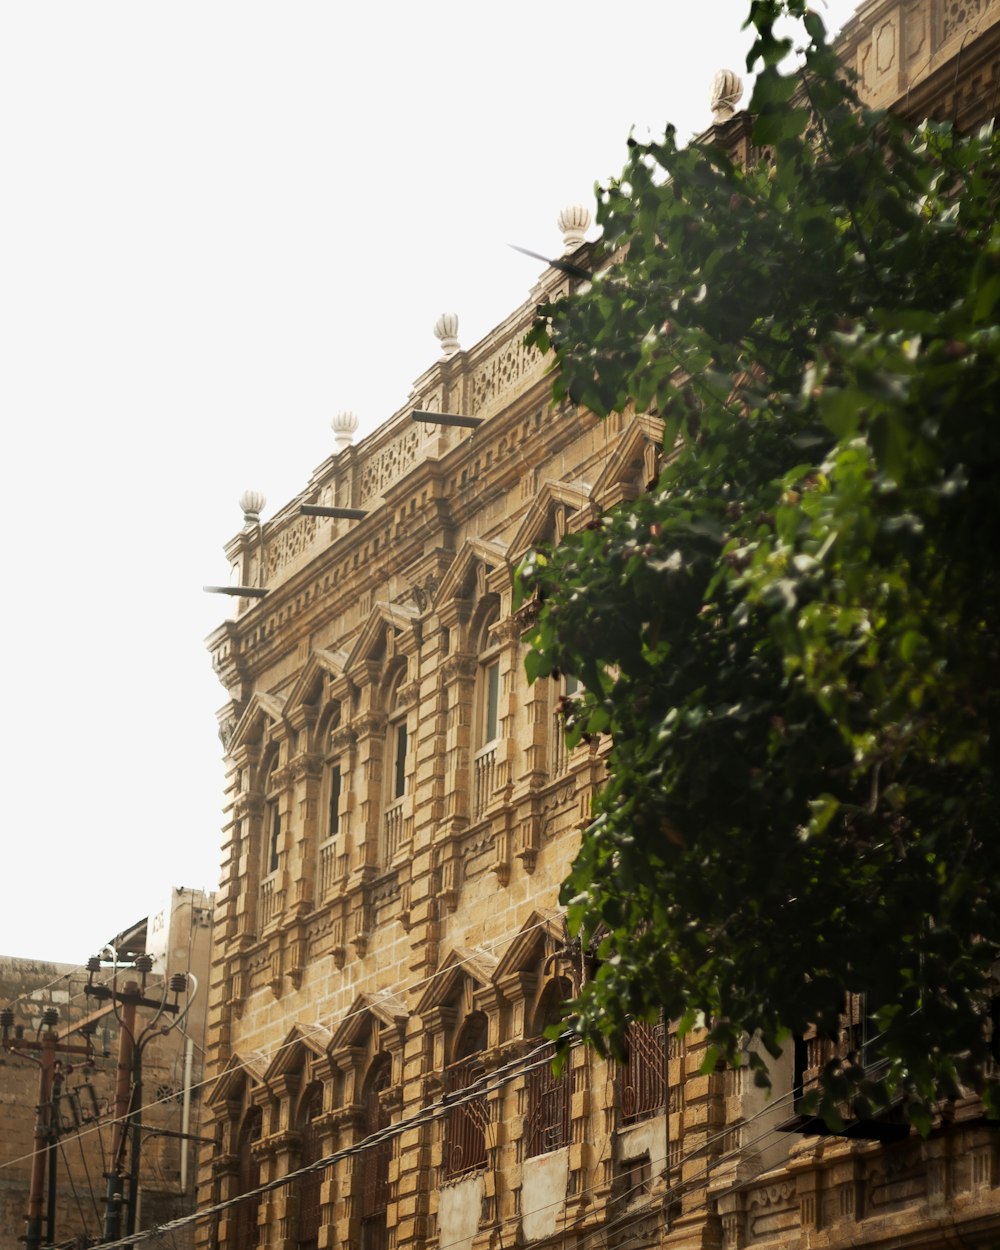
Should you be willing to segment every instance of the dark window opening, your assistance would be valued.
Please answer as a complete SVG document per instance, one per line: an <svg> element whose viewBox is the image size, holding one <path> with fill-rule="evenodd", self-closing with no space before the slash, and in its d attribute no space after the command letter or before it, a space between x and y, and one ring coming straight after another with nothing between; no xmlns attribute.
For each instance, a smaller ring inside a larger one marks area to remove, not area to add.
<svg viewBox="0 0 1000 1250"><path fill-rule="evenodd" d="M360 1172L360 1250L388 1250L389 1166L392 1156L392 1138L387 1138L362 1153L359 1164ZM366 1138L388 1127L392 1121L382 1096L389 1087L391 1080L391 1061L387 1055L383 1055L375 1059L365 1083L362 1098L364 1109L363 1134Z"/></svg>
<svg viewBox="0 0 1000 1250"><path fill-rule="evenodd" d="M395 751L392 798L399 799L405 795L405 775L407 744L407 726L404 721L395 728Z"/></svg>
<svg viewBox="0 0 1000 1250"><path fill-rule="evenodd" d="M321 1186L326 1175L325 1171L313 1171L302 1177L297 1184L298 1209L296 1239L295 1244L296 1250L318 1250L318 1238L321 1216ZM322 1158L322 1138L316 1122L322 1112L322 1085L316 1083L307 1090L304 1096L300 1142L299 1167L306 1167Z"/></svg>
<svg viewBox="0 0 1000 1250"><path fill-rule="evenodd" d="M342 785L342 775L339 765L333 765L330 772L330 788L328 804L327 837L332 838L336 837L340 830L340 808Z"/></svg>
<svg viewBox="0 0 1000 1250"><path fill-rule="evenodd" d="M253 1108L247 1113L240 1131L237 1150L237 1176L238 1194L250 1193L260 1187L260 1165L253 1153L253 1144L259 1140L262 1134L262 1112L260 1108ZM249 1248L259 1246L260 1234L258 1219L260 1195L256 1194L235 1206L234 1213L234 1234L231 1245Z"/></svg>

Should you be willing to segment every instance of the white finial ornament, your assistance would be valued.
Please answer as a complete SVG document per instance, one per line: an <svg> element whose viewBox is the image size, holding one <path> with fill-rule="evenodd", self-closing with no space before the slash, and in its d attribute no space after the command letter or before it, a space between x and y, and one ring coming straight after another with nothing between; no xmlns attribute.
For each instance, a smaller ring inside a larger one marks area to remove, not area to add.
<svg viewBox="0 0 1000 1250"><path fill-rule="evenodd" d="M441 343L444 358L448 358L460 351L460 344L457 336L459 323L457 314L446 312L441 315L434 324L433 331Z"/></svg>
<svg viewBox="0 0 1000 1250"><path fill-rule="evenodd" d="M575 204L563 208L560 212L558 218L558 225L563 234L563 241L564 253L575 251L584 241L585 234L591 223L591 213L585 205Z"/></svg>
<svg viewBox="0 0 1000 1250"><path fill-rule="evenodd" d="M336 451L340 452L352 445L354 435L359 423L358 415L351 411L340 411L334 415L331 421L331 427L334 433Z"/></svg>
<svg viewBox="0 0 1000 1250"><path fill-rule="evenodd" d="M266 504L266 497L262 492L251 490L244 490L239 499L239 505L244 515L244 522L246 526L259 525L260 521L260 513Z"/></svg>
<svg viewBox="0 0 1000 1250"><path fill-rule="evenodd" d="M711 103L713 124L719 124L729 120L735 115L736 108L743 94L744 87L741 77L731 70L720 70L715 74L712 85Z"/></svg>

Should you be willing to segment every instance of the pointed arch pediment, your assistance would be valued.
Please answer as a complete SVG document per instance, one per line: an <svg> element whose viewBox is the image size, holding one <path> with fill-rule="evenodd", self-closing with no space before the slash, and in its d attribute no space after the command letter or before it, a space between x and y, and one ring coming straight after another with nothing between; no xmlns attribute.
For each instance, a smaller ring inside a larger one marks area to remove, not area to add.
<svg viewBox="0 0 1000 1250"><path fill-rule="evenodd" d="M321 1026L297 1023L294 1024L263 1074L263 1080L268 1083L278 1076L301 1071L309 1058L325 1058L331 1038L330 1032Z"/></svg>
<svg viewBox="0 0 1000 1250"><path fill-rule="evenodd" d="M282 721L285 700L278 696L258 691L252 695L234 730L227 751L231 756L241 747L258 741L267 722L278 724Z"/></svg>
<svg viewBox="0 0 1000 1250"><path fill-rule="evenodd" d="M648 449L653 448L657 453L662 450L663 424L659 418L645 414L634 417L621 436L593 487L592 497L603 508L609 507L627 498L633 498L639 491L638 483Z"/></svg>
<svg viewBox="0 0 1000 1250"><path fill-rule="evenodd" d="M543 957L547 946L551 949L564 946L568 939L564 913L556 911L546 912L534 911L510 944L498 963L495 974L497 980L512 973L530 969Z"/></svg>
<svg viewBox="0 0 1000 1250"><path fill-rule="evenodd" d="M547 479L542 484L507 548L512 562L518 560L532 547L545 538L553 522L557 508L563 506L569 514L589 507L592 496L590 488L584 482L570 482Z"/></svg>
<svg viewBox="0 0 1000 1250"><path fill-rule="evenodd" d="M383 991L375 994L362 993L355 1000L341 1024L331 1035L330 1047L332 1051L363 1044L370 1034L373 1019L382 1026L393 1027L402 1032L406 1026L408 1014L404 1001L389 991Z"/></svg>
<svg viewBox="0 0 1000 1250"><path fill-rule="evenodd" d="M264 1083L266 1064L264 1056L257 1052L246 1052L245 1056L234 1052L221 1074L216 1080L206 1099L207 1105L216 1106L242 1099L248 1083L252 1085Z"/></svg>
<svg viewBox="0 0 1000 1250"><path fill-rule="evenodd" d="M302 670L289 690L284 706L285 715L292 716L300 707L319 699L324 677L341 677L344 673L348 654L343 651L334 652L326 649L314 648L310 654Z"/></svg>
<svg viewBox="0 0 1000 1250"><path fill-rule="evenodd" d="M467 597L470 583L474 578L477 564L482 564L487 572L506 563L506 549L492 540L471 537L466 539L450 564L435 592L435 603L442 603L452 599Z"/></svg>
<svg viewBox="0 0 1000 1250"><path fill-rule="evenodd" d="M436 974L415 1009L415 1015L421 1015L434 1008L448 1004L460 991L462 983L467 977L480 988L492 988L498 962L495 957L481 950L471 950L461 947L455 947L442 962Z"/></svg>
<svg viewBox="0 0 1000 1250"><path fill-rule="evenodd" d="M354 668L366 661L377 657L381 649L385 632L389 629L399 632L414 631L419 615L417 608L404 604L380 601L375 603L353 646L342 669L348 676Z"/></svg>

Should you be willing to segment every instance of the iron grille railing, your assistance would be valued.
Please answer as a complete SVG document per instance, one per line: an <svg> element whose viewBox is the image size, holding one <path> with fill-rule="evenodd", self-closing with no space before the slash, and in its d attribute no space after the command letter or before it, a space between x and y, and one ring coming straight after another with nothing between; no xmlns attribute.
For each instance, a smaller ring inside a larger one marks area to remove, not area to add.
<svg viewBox="0 0 1000 1250"><path fill-rule="evenodd" d="M572 1084L572 1075L568 1061L558 1077L553 1073L551 1063L555 1053L555 1045L550 1045L537 1055L542 1062L528 1074L526 1087L527 1097L527 1113L525 1127L525 1157L533 1157L561 1148L569 1143Z"/></svg>
<svg viewBox="0 0 1000 1250"><path fill-rule="evenodd" d="M550 742L551 746L551 752L550 775L554 778L561 777L567 770L569 759L569 753L566 742L565 731L565 720L561 711L556 711L552 719Z"/></svg>
<svg viewBox="0 0 1000 1250"><path fill-rule="evenodd" d="M485 814L495 788L496 774L496 747L490 747L481 751L475 756L474 765L473 819L478 820Z"/></svg>
<svg viewBox="0 0 1000 1250"><path fill-rule="evenodd" d="M403 841L404 819L404 806L405 800L401 798L390 805L384 813L383 830L383 867L389 867Z"/></svg>
<svg viewBox="0 0 1000 1250"><path fill-rule="evenodd" d="M621 1111L623 1124L632 1123L663 1111L666 1103L665 1052L666 1039L663 1021L653 1024L633 1020L626 1033L626 1059L621 1072Z"/></svg>
<svg viewBox="0 0 1000 1250"><path fill-rule="evenodd" d="M333 884L337 877L337 855L339 844L338 840L331 840L319 848L319 875L320 897L325 898L332 890Z"/></svg>
<svg viewBox="0 0 1000 1250"><path fill-rule="evenodd" d="M484 1095L458 1104L449 1109L446 1134L445 1175L450 1178L486 1165L486 1131L488 1116L486 1099ZM475 1055L451 1065L446 1074L446 1092L453 1093L468 1089L484 1076L485 1068L480 1058Z"/></svg>
<svg viewBox="0 0 1000 1250"><path fill-rule="evenodd" d="M261 926L267 925L282 910L283 902L283 892L277 888L277 882L274 877L263 881L260 888L260 920Z"/></svg>

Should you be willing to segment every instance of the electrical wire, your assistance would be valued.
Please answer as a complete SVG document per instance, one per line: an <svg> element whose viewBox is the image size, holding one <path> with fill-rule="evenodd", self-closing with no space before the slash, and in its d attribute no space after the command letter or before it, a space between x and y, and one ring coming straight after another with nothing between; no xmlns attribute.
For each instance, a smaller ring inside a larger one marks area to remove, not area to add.
<svg viewBox="0 0 1000 1250"><path fill-rule="evenodd" d="M459 1093L444 1096L407 1118L369 1135L360 1141L244 1193L158 1227L135 1233L124 1239L106 1245L103 1250L117 1250L169 1234L234 1208L241 1203L285 1187L316 1171L323 1171L337 1162L360 1154L379 1145L386 1140L432 1121L455 1106L478 1099L550 1061L547 1042L530 1052L487 1074ZM731 1159L747 1155L749 1147L779 1131L776 1126L770 1126L749 1143L742 1143L733 1150L714 1158L694 1177L667 1191L666 1197L673 1199L693 1188L702 1188L691 1183L704 1176L706 1185L713 1168ZM679 1168L696 1158L717 1141L729 1134L734 1126L729 1126L705 1141L678 1161ZM604 1222L596 1234L603 1236L607 1228L625 1220L632 1222L645 1218L653 1208L649 1207L636 1213L628 1212ZM743 1121L739 1127L745 1127L795 1096L793 1091ZM568 1226L568 1232L592 1216L588 1213ZM643 1182L619 1196L618 1201L643 1187ZM763 1147L748 1156L755 1159L763 1153ZM576 1250L583 1250L584 1242L578 1242ZM559 1205L566 1200L561 1199L549 1206ZM450 1250L450 1246L441 1246L438 1250Z"/></svg>
<svg viewBox="0 0 1000 1250"><path fill-rule="evenodd" d="M471 954L468 958L458 959L414 982L397 984L386 989L380 987L380 992L389 995L411 993L428 985L439 977L453 973L456 969L474 963L475 955ZM484 948L494 950L510 943L515 938L532 933L550 924L554 917L548 916L525 928L510 931L491 941L481 944L480 951ZM303 1037L297 1037L279 1043L272 1048L257 1052L269 1065L284 1050L299 1044ZM337 1018L338 1027L370 1010L366 1005ZM192 1092L203 1089L216 1083L222 1073L205 1078L191 1086ZM305 1037L327 1031L324 1026L318 1024L312 1025L299 1025ZM0 1170L34 1157L32 1152L0 1163ZM241 1069L253 1078L257 1075L252 1071L249 1061L244 1061L236 1068L227 1069L226 1075ZM142 1112L169 1101L169 1097L163 1097L142 1105ZM103 1121L104 1126L112 1127L118 1123L118 1119L110 1117ZM76 1136L86 1136L95 1129L78 1130ZM122 1117L123 1122L129 1117Z"/></svg>

